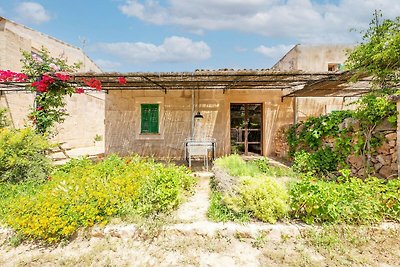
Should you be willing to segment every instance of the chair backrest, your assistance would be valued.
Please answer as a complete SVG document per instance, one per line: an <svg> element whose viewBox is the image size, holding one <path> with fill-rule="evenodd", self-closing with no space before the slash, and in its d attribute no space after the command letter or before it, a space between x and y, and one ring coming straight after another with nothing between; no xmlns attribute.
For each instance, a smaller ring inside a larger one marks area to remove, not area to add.
<svg viewBox="0 0 400 267"><path fill-rule="evenodd" d="M206 156L208 153L208 147L206 146L188 146L188 152L189 156Z"/></svg>

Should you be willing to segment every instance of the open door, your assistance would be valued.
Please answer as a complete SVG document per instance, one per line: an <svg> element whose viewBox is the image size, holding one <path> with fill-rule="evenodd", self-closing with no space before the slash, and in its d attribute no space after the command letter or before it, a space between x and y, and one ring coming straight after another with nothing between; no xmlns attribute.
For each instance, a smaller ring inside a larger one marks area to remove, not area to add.
<svg viewBox="0 0 400 267"><path fill-rule="evenodd" d="M231 104L230 107L231 129L231 153L234 153L248 155L254 154L258 155L262 155L262 127L263 129L262 120L262 104Z"/></svg>

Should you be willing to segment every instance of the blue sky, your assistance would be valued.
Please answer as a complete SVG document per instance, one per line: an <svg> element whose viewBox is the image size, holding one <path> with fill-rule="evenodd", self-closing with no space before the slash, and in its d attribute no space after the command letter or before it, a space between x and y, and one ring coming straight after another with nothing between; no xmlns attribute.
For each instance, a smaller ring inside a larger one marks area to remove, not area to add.
<svg viewBox="0 0 400 267"><path fill-rule="evenodd" d="M400 0L158 0L36 0L32 1L0 0L0 15L52 36L83 49L103 70L128 72L143 71L192 71L196 69L212 69L227 68L240 69L269 68L295 44L352 43L359 41L360 34L348 30L352 28L361 29L368 27L374 9L381 9L385 17L392 18L400 14Z"/></svg>

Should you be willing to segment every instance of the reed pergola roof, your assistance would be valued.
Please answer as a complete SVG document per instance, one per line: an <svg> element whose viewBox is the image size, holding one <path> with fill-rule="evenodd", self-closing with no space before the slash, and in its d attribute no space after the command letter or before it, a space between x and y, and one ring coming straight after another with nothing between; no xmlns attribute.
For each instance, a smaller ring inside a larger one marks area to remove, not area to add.
<svg viewBox="0 0 400 267"><path fill-rule="evenodd" d="M351 74L347 72L324 72L312 73L297 71L281 72L283 71L261 70L199 70L192 72L160 72L162 73L148 72L118 73L75 73L72 80L79 83L84 79L94 78L100 80L102 84L102 90L106 91L119 90L161 90L166 93L170 90L221 90L224 92L230 90L283 90L283 97L313 97L336 96L354 96L362 94L370 90L368 80L366 80L353 84L348 84ZM5 91L9 91L13 89L22 90L26 85L18 83L0 83L0 90ZM126 84L119 84L119 78L123 76L126 80Z"/></svg>

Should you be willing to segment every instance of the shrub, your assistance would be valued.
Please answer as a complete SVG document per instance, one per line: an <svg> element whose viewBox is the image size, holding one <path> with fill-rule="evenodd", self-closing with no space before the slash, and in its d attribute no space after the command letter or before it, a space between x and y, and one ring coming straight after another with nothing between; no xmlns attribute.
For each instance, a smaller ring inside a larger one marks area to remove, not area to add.
<svg viewBox="0 0 400 267"><path fill-rule="evenodd" d="M26 128L21 130L2 128L4 129L0 129L0 182L17 182L29 180L43 180L47 178L51 170L51 164L50 160L46 158L45 153L51 146L44 137L36 134L31 128Z"/></svg>
<svg viewBox="0 0 400 267"><path fill-rule="evenodd" d="M0 129L4 128L8 126L9 126L9 121L6 114L7 113L7 109L1 108L0 109Z"/></svg>
<svg viewBox="0 0 400 267"><path fill-rule="evenodd" d="M294 161L292 167L295 172L302 173L312 173L316 174L320 176L337 170L339 163L338 157L334 151L330 147L326 147L311 153L304 151L299 151L294 154Z"/></svg>
<svg viewBox="0 0 400 267"><path fill-rule="evenodd" d="M7 223L19 233L28 238L42 240L50 243L69 238L79 227L90 227L97 223L106 224L111 216L120 216L132 213L146 216L163 212L168 212L175 208L183 199L185 192L190 190L194 184L194 180L183 167L167 166L144 160L138 157L132 157L124 159L116 156L111 156L97 164L92 163L86 159L72 161L68 164L59 168L53 175L50 181L44 185L38 193L33 196L19 196L9 206L9 211L5 218Z"/></svg>
<svg viewBox="0 0 400 267"><path fill-rule="evenodd" d="M235 194L224 198L227 207L238 213L249 213L254 217L264 222L275 223L277 220L286 216L289 207L288 203L289 197L286 189L273 178L262 176L257 178L249 177L242 177Z"/></svg>
<svg viewBox="0 0 400 267"><path fill-rule="evenodd" d="M300 219L308 223L338 223L365 224L378 223L385 219L400 220L400 202L399 204L400 180L395 180L387 182L383 180L375 178L370 178L364 181L357 178L340 179L336 182L328 181L321 181L310 178L305 178L304 180L292 186L290 193L291 199L291 208L292 216Z"/></svg>

